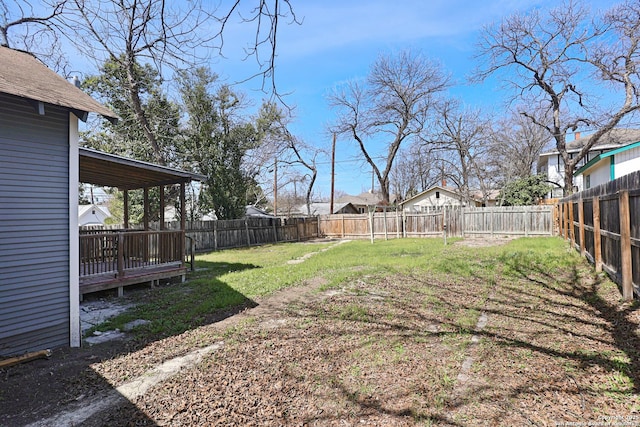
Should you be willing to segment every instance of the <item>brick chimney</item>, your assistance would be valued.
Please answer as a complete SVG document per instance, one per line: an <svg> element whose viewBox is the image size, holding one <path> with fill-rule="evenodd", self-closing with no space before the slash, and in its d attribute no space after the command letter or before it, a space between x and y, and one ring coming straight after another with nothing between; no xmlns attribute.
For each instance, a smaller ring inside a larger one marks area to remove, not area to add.
<svg viewBox="0 0 640 427"><path fill-rule="evenodd" d="M574 136L574 140L579 140L581 136L581 133L579 132L575 132Z"/></svg>
<svg viewBox="0 0 640 427"><path fill-rule="evenodd" d="M446 187L446 180L444 177L442 180L442 186L443 188Z"/></svg>

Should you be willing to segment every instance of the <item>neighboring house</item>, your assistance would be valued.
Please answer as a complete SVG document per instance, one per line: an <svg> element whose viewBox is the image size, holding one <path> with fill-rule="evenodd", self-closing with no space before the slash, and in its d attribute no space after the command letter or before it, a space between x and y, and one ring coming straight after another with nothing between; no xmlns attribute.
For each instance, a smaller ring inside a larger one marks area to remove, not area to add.
<svg viewBox="0 0 640 427"><path fill-rule="evenodd" d="M175 206L170 206L165 208L164 213L164 219L166 222L179 221L180 219L179 213ZM213 221L218 220L216 213L213 211L202 216L199 220L202 221ZM186 218L189 220L189 217Z"/></svg>
<svg viewBox="0 0 640 427"><path fill-rule="evenodd" d="M600 154L593 158L587 163L576 171L575 176L581 178L580 181L579 191L585 190L600 185L636 171L640 170L640 142L635 142Z"/></svg>
<svg viewBox="0 0 640 427"><path fill-rule="evenodd" d="M382 195L379 193L368 191L370 192L364 192L357 196L346 195L339 198L336 201L337 204L343 204L350 203L357 211L357 213L367 213L370 206L379 206L383 205L382 200ZM397 196L391 194L390 196L389 204L394 205L397 200Z"/></svg>
<svg viewBox="0 0 640 427"><path fill-rule="evenodd" d="M93 112L115 121L116 116L108 109L45 66L31 55L0 46L0 213L0 302L0 357L65 345L80 346L79 299L79 258L78 195L79 173L78 120L86 120L88 113Z"/></svg>
<svg viewBox="0 0 640 427"><path fill-rule="evenodd" d="M245 217L260 218L276 218L276 216L272 215L261 209L255 206L251 205L247 205L245 208Z"/></svg>
<svg viewBox="0 0 640 427"><path fill-rule="evenodd" d="M78 208L78 226L89 226L104 225L107 218L111 217L111 214L107 206L92 204L88 205L80 205Z"/></svg>
<svg viewBox="0 0 640 427"><path fill-rule="evenodd" d="M640 129L614 129L606 135L594 146L590 150L585 158L579 162L577 169L578 170L597 157L607 152L627 146L640 140ZM559 198L563 197L564 185L564 163L557 149L540 154L537 167L538 173L543 173L547 175L549 181L554 184L554 189L547 196L547 198ZM567 149L571 158L576 155L585 144L590 140L591 136L582 137L579 132L575 134L575 140L567 143ZM586 187L583 179L585 175L576 173L574 176L574 189L580 189Z"/></svg>
<svg viewBox="0 0 640 427"><path fill-rule="evenodd" d="M457 188L442 186L434 186L404 201L400 204L404 212L429 212L440 209L445 206L471 206L475 207L490 206L495 206L498 194L497 190L486 193L478 191L474 191L469 199L460 193Z"/></svg>
<svg viewBox="0 0 640 427"><path fill-rule="evenodd" d="M490 207L498 205L498 201L500 194L500 190L490 190L486 191L478 190L474 190L471 195L476 207Z"/></svg>
<svg viewBox="0 0 640 427"><path fill-rule="evenodd" d="M330 212L330 202L315 202L310 204L309 209L311 217L312 216L335 214L359 214L358 210L350 203L334 203L333 212ZM307 206L305 203L294 208L291 215L299 215L306 216L308 215Z"/></svg>

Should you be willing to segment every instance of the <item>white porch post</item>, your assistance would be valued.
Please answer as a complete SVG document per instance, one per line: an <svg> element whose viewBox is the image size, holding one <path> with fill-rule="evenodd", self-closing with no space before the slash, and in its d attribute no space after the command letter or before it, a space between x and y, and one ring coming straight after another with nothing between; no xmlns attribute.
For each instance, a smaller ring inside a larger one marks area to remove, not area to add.
<svg viewBox="0 0 640 427"><path fill-rule="evenodd" d="M79 238L78 215L78 206L79 200L78 196L79 174L79 144L78 119L73 113L69 113L69 222L69 283L70 347L80 347L81 343L80 328L79 303Z"/></svg>

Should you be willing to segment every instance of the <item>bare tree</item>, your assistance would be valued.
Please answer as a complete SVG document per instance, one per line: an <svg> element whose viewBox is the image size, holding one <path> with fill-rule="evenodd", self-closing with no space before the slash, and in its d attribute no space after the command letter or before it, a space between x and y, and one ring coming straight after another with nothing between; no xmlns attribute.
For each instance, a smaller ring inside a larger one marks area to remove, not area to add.
<svg viewBox="0 0 640 427"><path fill-rule="evenodd" d="M288 140L289 150L291 150L293 158L290 163L302 166L305 171L303 178L300 182L304 182L308 180L305 197L305 202L307 209L307 215L311 215L310 206L312 201L313 189L317 176L317 170L316 161L321 151L315 147L309 145L295 137L293 137ZM302 156L305 151L308 156Z"/></svg>
<svg viewBox="0 0 640 427"><path fill-rule="evenodd" d="M256 77L262 77L262 91L270 92L280 98L277 88L275 68L276 53L278 40L278 29L282 19L287 20L289 24L293 23L301 25L302 21L296 15L290 0L235 0L231 6L214 14L220 28L212 37L217 43L215 47L220 55L224 57L225 35L225 30L235 15L239 18L240 23L253 25L255 29L253 41L245 49L246 58L253 57L256 61L259 68L257 72L241 81L245 82Z"/></svg>
<svg viewBox="0 0 640 427"><path fill-rule="evenodd" d="M100 66L108 61L117 64L126 74L121 90L126 94L138 124L148 140L155 161L164 164L165 160L157 132L150 123L141 98L143 94L136 68L143 65L153 65L161 78L166 77L163 70L194 66L198 61L197 55L217 46L221 54L226 26L240 10L240 5L247 6L253 4L254 8L241 17L243 21L254 25L255 36L253 48L246 50L247 56L255 56L259 66L257 74L272 80L275 91L274 65L277 42L277 30L281 17L294 14L288 0L237 0L226 9L211 10L211 6L203 7L201 0L189 0L182 2L167 2L163 0L46 0L35 9L28 2L18 1L9 8L9 0L0 0L1 23L0 30L0 41L7 46L9 42L9 30L19 26L24 29L19 35L26 50L37 50L39 45L57 46L58 39L63 36L71 40L84 56L95 60ZM45 43L45 36L57 43Z"/></svg>
<svg viewBox="0 0 640 427"><path fill-rule="evenodd" d="M319 148L306 143L291 133L288 126L292 120L291 110L284 110L272 102L265 102L262 106L258 120L258 126L262 133L260 148L255 150L250 161L256 171L274 166L274 163L289 165L288 171L291 176L287 182L296 185L300 183L306 185L305 196L305 201L307 208L307 214L310 214L310 206L318 171L316 162L319 156L323 154L323 150Z"/></svg>
<svg viewBox="0 0 640 427"><path fill-rule="evenodd" d="M570 0L550 11L533 10L526 14L517 14L504 19L499 25L485 28L480 44L480 57L487 61L477 73L479 81L502 70L512 72L510 82L516 90L513 100L523 100L534 109L524 113L532 122L541 127L552 137L565 165L564 187L565 193L573 192L573 175L579 163L593 146L625 118L640 109L640 90L638 70L636 63L640 50L640 4L636 1L628 1L612 9L599 20L591 19L587 10L576 1ZM596 128L595 133L576 155L570 157L566 144L566 134L576 130L581 126ZM603 101L596 96L604 88L611 95L623 95L611 105L602 105ZM551 122L539 121L537 111L543 111Z"/></svg>
<svg viewBox="0 0 640 427"><path fill-rule="evenodd" d="M141 64L153 64L161 77L164 66L170 66L176 68L178 64L188 64L191 52L206 40L197 31L198 27L204 23L209 15L203 12L198 1L182 3L182 7L172 7L163 0L69 0L73 8L67 16L68 28L74 32L74 36L82 39L84 43L76 45L84 54L100 63L106 60L115 63L127 76L122 80L123 87L138 124L144 133L151 147L155 161L162 164L166 162L164 158L156 131L150 123L147 113L143 107L142 90L137 69Z"/></svg>
<svg viewBox="0 0 640 427"><path fill-rule="evenodd" d="M542 127L536 124L527 117L519 113L512 113L511 115L495 123L489 144L488 166L496 178L497 187L502 187L507 183L515 179L527 177L535 172L534 168L540 154L550 141L549 133ZM548 123L547 119L539 113L536 117L536 123ZM535 112L530 112L526 114L535 114Z"/></svg>
<svg viewBox="0 0 640 427"><path fill-rule="evenodd" d="M456 100L449 100L441 105L438 109L438 118L436 122L434 134L427 138L426 144L439 163L443 165L443 176L454 182L460 192L467 198L471 197L472 190L479 189L486 194L491 188L491 175L486 167L488 142L490 127L489 120L483 117L479 111L462 107Z"/></svg>
<svg viewBox="0 0 640 427"><path fill-rule="evenodd" d="M371 167L379 183L384 202L389 203L390 175L398 152L403 143L418 137L423 131L436 100L437 95L449 86L448 77L444 74L439 64L431 61L422 56L403 51L395 57L385 56L378 57L364 83L351 82L330 96L330 103L338 112L338 119L332 131L354 140L357 144L365 160ZM377 149L381 142L386 149L385 162L380 168L376 163Z"/></svg>
<svg viewBox="0 0 640 427"><path fill-rule="evenodd" d="M41 0L33 3L23 0L0 0L0 45L29 52L56 70L63 71L67 64L66 59L60 48L60 37L63 24L63 17L67 0Z"/></svg>
<svg viewBox="0 0 640 427"><path fill-rule="evenodd" d="M429 150L420 144L413 144L407 149L401 149L398 154L397 160L391 172L391 185L394 193L404 200L426 190L438 182L441 177L440 172L435 161Z"/></svg>

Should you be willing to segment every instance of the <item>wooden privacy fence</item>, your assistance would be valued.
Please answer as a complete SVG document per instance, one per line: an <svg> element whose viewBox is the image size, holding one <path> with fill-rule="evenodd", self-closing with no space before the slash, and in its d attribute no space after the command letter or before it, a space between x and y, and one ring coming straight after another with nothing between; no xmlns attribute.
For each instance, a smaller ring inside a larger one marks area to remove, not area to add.
<svg viewBox="0 0 640 427"><path fill-rule="evenodd" d="M605 271L622 289L623 298L628 300L640 294L640 172L635 172L618 179L562 199L559 204L561 211L561 235L572 243L577 250L594 264L596 271Z"/></svg>
<svg viewBox="0 0 640 427"><path fill-rule="evenodd" d="M210 250L215 250L257 245L270 243L289 242L307 240L318 236L318 217L292 218L285 219L277 218L249 218L244 219L207 221L186 221L186 236L189 241L187 244L188 252L191 248L191 242L194 250L200 252ZM83 233L100 233L111 229L120 230L122 225L111 225L94 229L93 227L84 229ZM164 230L180 230L180 222L165 222ZM158 222L150 224L150 228L157 230L159 226Z"/></svg>
<svg viewBox="0 0 640 427"><path fill-rule="evenodd" d="M233 220L201 221L186 221L186 233L194 242L196 251L216 250L273 243L300 241L318 237L318 223L316 217L308 218L291 218L287 219L275 218L249 218ZM174 227L173 223L168 223L167 227Z"/></svg>
<svg viewBox="0 0 640 427"><path fill-rule="evenodd" d="M509 235L526 236L538 236L553 235L555 218L557 209L553 206L542 206L491 207L479 208L463 208L462 213L462 236L480 235L501 236Z"/></svg>
<svg viewBox="0 0 640 427"><path fill-rule="evenodd" d="M519 207L496 207L486 208L446 207L434 212L422 213L414 213L394 211L390 212L377 212L373 214L343 215L327 215L319 217L319 233L324 236L355 239L366 238L432 237L444 235L445 227L447 236L530 236L553 235L556 225L556 206L521 206Z"/></svg>
<svg viewBox="0 0 640 427"><path fill-rule="evenodd" d="M554 206L527 206L523 207L503 207L477 208L447 207L427 213L411 213L392 210L365 214L326 215L318 217L292 218L250 218L234 220L202 221L186 221L186 236L193 244L195 251L215 250L272 243L300 241L318 237L357 239L382 239L416 237L431 237L442 236L446 225L446 236L523 236L552 235L557 227L555 225ZM180 226L180 222L169 222L165 224L165 230L177 230ZM154 223L151 228L158 229L160 224Z"/></svg>

